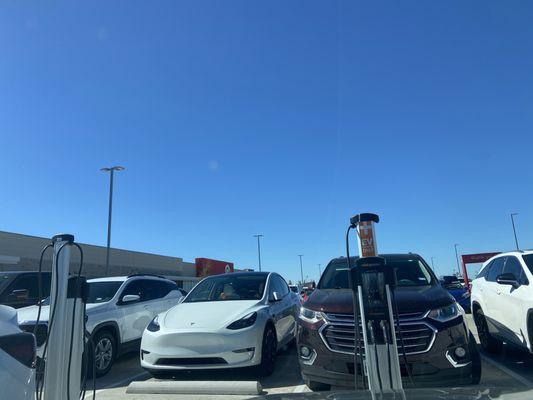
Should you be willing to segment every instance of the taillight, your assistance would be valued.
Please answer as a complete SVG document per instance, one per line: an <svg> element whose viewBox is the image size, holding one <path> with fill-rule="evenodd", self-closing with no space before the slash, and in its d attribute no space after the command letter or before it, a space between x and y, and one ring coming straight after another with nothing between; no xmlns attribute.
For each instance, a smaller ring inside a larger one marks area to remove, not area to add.
<svg viewBox="0 0 533 400"><path fill-rule="evenodd" d="M0 348L5 352L27 367L33 368L35 363L36 355L36 344L34 335L32 333L24 332L18 333L0 337Z"/></svg>

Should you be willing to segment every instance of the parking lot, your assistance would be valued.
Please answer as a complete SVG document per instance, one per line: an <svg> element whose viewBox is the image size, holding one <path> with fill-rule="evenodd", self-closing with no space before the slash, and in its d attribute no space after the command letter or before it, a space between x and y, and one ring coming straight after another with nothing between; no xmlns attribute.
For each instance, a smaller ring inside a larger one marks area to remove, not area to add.
<svg viewBox="0 0 533 400"><path fill-rule="evenodd" d="M533 388L533 356L505 344L502 354L494 355L482 354L482 374L481 385L500 388L504 392L522 391ZM152 378L140 368L137 354L132 353L118 360L116 364L108 375L97 380L97 399L108 400L135 400L147 397L145 395L126 394L126 389L130 382L147 380ZM279 353L275 372L272 376L260 380L265 394L305 392L309 390L304 384L300 376L295 346L293 346ZM255 380L256 378L248 371L228 371L218 372L205 372L185 373L176 379L205 381L244 380ZM152 395L159 399L164 400L169 399L194 398L189 395ZM477 335L471 315L467 315L468 324L475 336ZM249 396L229 396L235 399L247 398ZM208 398L205 396L197 396L197 398ZM91 398L89 393L86 398Z"/></svg>

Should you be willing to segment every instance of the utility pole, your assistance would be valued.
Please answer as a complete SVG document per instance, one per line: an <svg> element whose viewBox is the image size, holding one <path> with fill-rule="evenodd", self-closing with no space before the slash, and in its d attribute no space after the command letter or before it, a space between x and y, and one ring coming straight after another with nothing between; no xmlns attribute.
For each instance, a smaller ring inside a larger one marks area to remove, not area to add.
<svg viewBox="0 0 533 400"><path fill-rule="evenodd" d="M434 261L435 256L434 258L432 255L431 260L431 265L433 272L435 272Z"/></svg>
<svg viewBox="0 0 533 400"><path fill-rule="evenodd" d="M514 217L516 215L518 215L518 213L511 213L510 216L511 219L514 236L516 247L517 251L519 251L519 247L516 230L515 226Z"/></svg>
<svg viewBox="0 0 533 400"><path fill-rule="evenodd" d="M302 287L304 283L303 268L302 260L303 254L299 254L301 255L298 255L300 262L301 275L301 279Z"/></svg>
<svg viewBox="0 0 533 400"><path fill-rule="evenodd" d="M261 234L255 234L257 235L252 235L257 238L258 254L258 260L259 272L261 272L261 255L260 242L260 238L264 236Z"/></svg>
<svg viewBox="0 0 533 400"><path fill-rule="evenodd" d="M111 236L112 207L113 191L113 185L114 171L121 171L125 168L121 166L114 166L112 167L105 167L100 169L101 171L110 173L110 184L109 195L108 218L107 240L106 257L106 261L105 276L109 276L109 259Z"/></svg>
<svg viewBox="0 0 533 400"><path fill-rule="evenodd" d="M319 270L319 280L322 274L321 269L321 265L319 262L318 266Z"/></svg>
<svg viewBox="0 0 533 400"><path fill-rule="evenodd" d="M454 244L455 253L457 266L457 273L459 273L460 272L460 268L458 255L457 246L460 244Z"/></svg>

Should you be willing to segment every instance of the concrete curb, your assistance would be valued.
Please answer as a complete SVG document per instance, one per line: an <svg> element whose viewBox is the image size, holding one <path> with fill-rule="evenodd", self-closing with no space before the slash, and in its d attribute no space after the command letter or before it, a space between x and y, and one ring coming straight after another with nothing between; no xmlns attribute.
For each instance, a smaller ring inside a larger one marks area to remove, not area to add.
<svg viewBox="0 0 533 400"><path fill-rule="evenodd" d="M160 380L147 380L149 381L131 382L126 391L129 394L179 394L202 395L258 395L262 393L262 387L260 383L256 381L182 381Z"/></svg>

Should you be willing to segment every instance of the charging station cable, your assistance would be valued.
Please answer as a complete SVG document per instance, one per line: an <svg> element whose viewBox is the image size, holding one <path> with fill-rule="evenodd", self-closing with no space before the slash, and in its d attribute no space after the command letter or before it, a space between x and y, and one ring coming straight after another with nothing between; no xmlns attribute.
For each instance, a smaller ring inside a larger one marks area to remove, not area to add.
<svg viewBox="0 0 533 400"><path fill-rule="evenodd" d="M412 387L414 388L415 386L409 366L407 361L407 357L403 337L402 330L400 322L400 317L396 300L395 292L396 288L390 291L392 297L391 301L393 305L394 309L394 313L396 316L396 323L398 327L398 334L400 339L400 343L402 350L403 358L407 374Z"/></svg>

